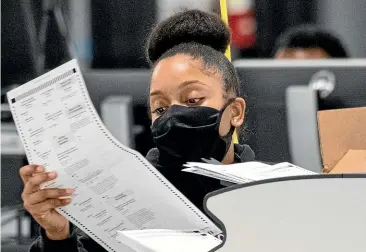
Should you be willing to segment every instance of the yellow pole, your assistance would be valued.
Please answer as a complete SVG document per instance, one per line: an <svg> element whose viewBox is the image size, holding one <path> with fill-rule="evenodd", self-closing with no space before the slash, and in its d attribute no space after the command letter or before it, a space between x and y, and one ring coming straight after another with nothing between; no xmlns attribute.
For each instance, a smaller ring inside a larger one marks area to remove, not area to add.
<svg viewBox="0 0 366 252"><path fill-rule="evenodd" d="M227 26L229 26L228 19L227 5L227 1L225 0L220 0L220 3L221 17L224 22ZM231 54L230 45L229 45L226 50L225 55L228 59L229 60L231 61Z"/></svg>
<svg viewBox="0 0 366 252"><path fill-rule="evenodd" d="M229 26L228 19L227 5L227 1L225 0L220 0L220 5L221 17L223 21L224 21L227 26ZM227 58L227 59L231 61L231 53L230 46L229 44L226 50L225 55ZM234 143L238 143L238 136L236 130L233 135L233 141Z"/></svg>

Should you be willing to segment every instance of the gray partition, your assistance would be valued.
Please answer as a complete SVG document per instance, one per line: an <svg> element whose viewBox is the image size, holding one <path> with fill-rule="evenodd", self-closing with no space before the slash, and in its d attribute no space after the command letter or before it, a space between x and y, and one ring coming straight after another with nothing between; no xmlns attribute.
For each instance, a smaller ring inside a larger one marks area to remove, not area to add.
<svg viewBox="0 0 366 252"><path fill-rule="evenodd" d="M286 252L290 251L303 252L343 252L347 251L362 252L366 250L366 202L362 193L366 191L366 174L348 175L317 175L277 179L250 183L219 190L208 195L205 200L206 212L224 229L225 237L223 244L213 250L220 252L240 252L244 251L257 252Z"/></svg>

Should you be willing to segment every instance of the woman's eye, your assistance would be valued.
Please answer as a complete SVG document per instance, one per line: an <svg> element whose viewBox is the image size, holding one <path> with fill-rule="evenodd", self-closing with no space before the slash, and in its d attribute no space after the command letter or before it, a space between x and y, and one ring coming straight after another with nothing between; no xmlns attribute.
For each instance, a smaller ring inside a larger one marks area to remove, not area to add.
<svg viewBox="0 0 366 252"><path fill-rule="evenodd" d="M166 108L167 107L163 107L156 109L154 112L159 115L161 115L165 112Z"/></svg>
<svg viewBox="0 0 366 252"><path fill-rule="evenodd" d="M187 104L191 105L195 105L196 104L202 99L198 98L191 98L193 99L188 99L187 102Z"/></svg>

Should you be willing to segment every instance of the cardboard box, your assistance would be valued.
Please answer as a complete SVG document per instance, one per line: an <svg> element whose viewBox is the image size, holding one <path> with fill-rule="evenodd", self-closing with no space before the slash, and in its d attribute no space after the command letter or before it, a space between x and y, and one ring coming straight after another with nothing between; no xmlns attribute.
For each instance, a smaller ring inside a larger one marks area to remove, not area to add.
<svg viewBox="0 0 366 252"><path fill-rule="evenodd" d="M318 123L320 146L323 163L323 173L366 173L366 107L357 108L343 109L319 111L318 114Z"/></svg>

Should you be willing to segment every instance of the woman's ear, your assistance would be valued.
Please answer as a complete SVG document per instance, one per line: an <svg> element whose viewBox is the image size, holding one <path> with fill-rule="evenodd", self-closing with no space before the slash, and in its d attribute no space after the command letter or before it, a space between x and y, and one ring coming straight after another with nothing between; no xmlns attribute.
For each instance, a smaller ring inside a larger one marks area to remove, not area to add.
<svg viewBox="0 0 366 252"><path fill-rule="evenodd" d="M239 127L243 124L245 117L245 115L246 103L244 99L239 97L240 98L236 98L234 102L231 105L231 125L235 127Z"/></svg>

